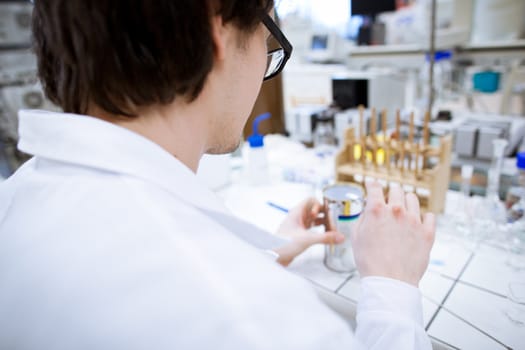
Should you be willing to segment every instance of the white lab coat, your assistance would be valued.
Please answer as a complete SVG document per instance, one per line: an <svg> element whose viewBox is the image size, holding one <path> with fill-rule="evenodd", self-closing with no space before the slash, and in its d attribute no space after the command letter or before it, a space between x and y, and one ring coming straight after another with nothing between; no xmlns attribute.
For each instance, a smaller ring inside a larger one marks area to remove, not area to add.
<svg viewBox="0 0 525 350"><path fill-rule="evenodd" d="M36 155L0 186L0 349L157 349L391 349L430 349L430 342L422 327L421 298L418 290L403 283L381 278L364 278L362 284L364 298L358 305L358 327L354 336L349 326L318 299L308 282L288 272L260 250L277 243L255 231L252 243L246 224L232 217L218 198L201 184L196 176L180 162L154 143L130 131L92 117L35 111L21 111L20 116L20 150Z"/></svg>

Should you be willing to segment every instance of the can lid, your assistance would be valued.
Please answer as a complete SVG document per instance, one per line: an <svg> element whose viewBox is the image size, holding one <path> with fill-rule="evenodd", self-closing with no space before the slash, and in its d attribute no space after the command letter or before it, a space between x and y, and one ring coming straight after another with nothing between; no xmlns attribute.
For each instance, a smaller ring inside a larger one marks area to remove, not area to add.
<svg viewBox="0 0 525 350"><path fill-rule="evenodd" d="M517 154L517 161L516 166L517 164L518 169L524 169L525 171L525 152L522 152Z"/></svg>
<svg viewBox="0 0 525 350"><path fill-rule="evenodd" d="M364 197L364 191L361 187L357 185L347 184L335 184L328 187L324 189L323 194L324 197L330 200L341 201L362 201Z"/></svg>

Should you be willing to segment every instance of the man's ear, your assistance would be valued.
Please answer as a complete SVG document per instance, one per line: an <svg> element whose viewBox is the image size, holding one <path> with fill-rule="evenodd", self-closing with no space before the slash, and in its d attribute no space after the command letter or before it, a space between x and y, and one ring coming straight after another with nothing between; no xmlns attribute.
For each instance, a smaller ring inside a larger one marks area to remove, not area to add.
<svg viewBox="0 0 525 350"><path fill-rule="evenodd" d="M211 20L211 25L212 37L214 45L214 58L217 60L224 60L226 55L227 45L228 38L229 32L223 23L222 16L218 15L214 15Z"/></svg>

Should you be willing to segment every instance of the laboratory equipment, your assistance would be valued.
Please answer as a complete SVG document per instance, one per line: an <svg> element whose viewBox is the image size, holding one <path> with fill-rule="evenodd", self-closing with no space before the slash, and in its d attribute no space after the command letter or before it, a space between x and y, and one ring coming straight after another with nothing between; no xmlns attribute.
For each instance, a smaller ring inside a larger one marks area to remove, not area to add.
<svg viewBox="0 0 525 350"><path fill-rule="evenodd" d="M475 156L477 142L478 132L478 127L475 125L466 123L457 127L455 132L454 145L454 151L457 155L459 157L474 158Z"/></svg>
<svg viewBox="0 0 525 350"><path fill-rule="evenodd" d="M324 264L330 269L339 272L352 272L356 269L350 236L354 226L362 211L364 206L364 190L359 184L336 184L325 188L323 192L324 211L325 219L325 229L328 231L337 231L341 233L345 236L345 242L338 244L329 244L325 246L325 251Z"/></svg>
<svg viewBox="0 0 525 350"><path fill-rule="evenodd" d="M513 222L520 219L524 215L525 209L525 152L517 154L517 161L516 163L518 172L516 178L514 182L514 186L510 187L507 193L505 204L508 211L507 218L509 222Z"/></svg>
<svg viewBox="0 0 525 350"><path fill-rule="evenodd" d="M371 69L365 72L349 71L332 75L332 98L336 105L342 109L356 108L362 106L369 108L385 109L394 110L400 108L406 107L405 101L410 100L409 93L409 77L401 74L399 71L387 69L387 70Z"/></svg>
<svg viewBox="0 0 525 350"><path fill-rule="evenodd" d="M456 208L452 215L455 223L455 231L468 240L472 240L473 212L473 208L469 205L471 181L474 169L472 165L464 164L461 168L461 178L462 178L460 190L461 194L458 199Z"/></svg>
<svg viewBox="0 0 525 350"><path fill-rule="evenodd" d="M306 55L306 59L311 62L320 63L328 63L343 62L350 51L348 42L337 34L337 32L333 30L314 30L312 33L310 47Z"/></svg>
<svg viewBox="0 0 525 350"><path fill-rule="evenodd" d="M247 180L252 185L261 185L269 183L269 176L268 161L266 151L264 147L264 136L258 133L259 123L271 117L271 113L264 113L255 118L253 124L253 133L248 138L249 146L247 158Z"/></svg>
<svg viewBox="0 0 525 350"><path fill-rule="evenodd" d="M23 47L29 46L31 35L31 18L33 5L27 2L14 1L10 2L0 2L0 46L25 46Z"/></svg>
<svg viewBox="0 0 525 350"><path fill-rule="evenodd" d="M490 167L488 171L487 182L487 188L486 197L492 200L493 199L499 202L499 189L501 170L503 162L505 148L509 142L504 139L495 139L492 141L493 147L493 154L491 163Z"/></svg>
<svg viewBox="0 0 525 350"><path fill-rule="evenodd" d="M475 237L480 240L488 239L498 242L505 240L505 232L502 225L506 223L506 212L505 207L499 196L500 179L501 171L505 148L508 142L503 139L495 139L493 142L493 156L491 164L487 174L487 187L485 196L476 209L476 219L474 222Z"/></svg>
<svg viewBox="0 0 525 350"><path fill-rule="evenodd" d="M518 220L510 224L506 224L507 233L509 238L508 245L508 250L507 265L511 266L512 268L517 270L521 270L525 269L525 217L523 217Z"/></svg>
<svg viewBox="0 0 525 350"><path fill-rule="evenodd" d="M493 159L496 146L497 147L501 147L498 151L502 158L505 154L506 147L508 143L506 137L508 134L505 129L496 126L490 125L480 127L479 132L476 153L477 158L482 159ZM499 139L504 141L495 141Z"/></svg>
<svg viewBox="0 0 525 350"><path fill-rule="evenodd" d="M344 110L351 108L355 108L361 105L368 106L368 92L369 80L362 77L351 78L345 75L339 75L332 78L332 92L333 100L337 106Z"/></svg>
<svg viewBox="0 0 525 350"><path fill-rule="evenodd" d="M336 142L335 138L334 127L334 117L335 111L330 109L314 114L313 118L314 126L314 135L313 139L314 143L314 148L322 151L321 148L326 148L326 146L330 146L328 148L334 147Z"/></svg>
<svg viewBox="0 0 525 350"><path fill-rule="evenodd" d="M336 157L336 181L344 181L363 183L368 178L374 178L388 186L395 184L401 184L405 190L412 191L418 196L423 211L439 213L444 210L445 200L450 174L452 139L450 134L437 139L439 146L430 144L430 132L429 128L430 114L426 113L424 120L421 140L416 138L415 115L411 114L408 134L406 138L402 137L400 111L396 116L396 126L393 135L387 134L386 119L387 110L381 112L382 129L380 133L367 133L364 121L364 109L360 109L359 133L355 132L353 128L347 129L341 150ZM370 123L370 130L376 130L377 117L372 108Z"/></svg>
<svg viewBox="0 0 525 350"><path fill-rule="evenodd" d="M523 13L525 13L525 2L521 0L476 0L474 3L471 42L475 44L486 44L487 42L508 41L519 39L522 35L525 28L525 23L523 20Z"/></svg>
<svg viewBox="0 0 525 350"><path fill-rule="evenodd" d="M510 208L508 212L509 230L509 254L507 264L516 269L525 269L525 186L525 153L519 153L517 159L518 175L517 186L510 189L517 196L516 201Z"/></svg>
<svg viewBox="0 0 525 350"><path fill-rule="evenodd" d="M499 90L500 77L501 73L489 70L485 71L479 72L473 75L473 87L475 91L487 93L493 93Z"/></svg>
<svg viewBox="0 0 525 350"><path fill-rule="evenodd" d="M385 12L395 11L397 7L395 0L377 0L373 1L351 0L351 12L352 16L357 15L365 16L362 25L359 29L358 38L358 45L376 45L385 43L385 24L375 20L378 14Z"/></svg>
<svg viewBox="0 0 525 350"><path fill-rule="evenodd" d="M312 116L322 112L327 106L311 105L303 105L292 108L287 114L286 123L286 129L293 140L308 143L313 142L313 127Z"/></svg>
<svg viewBox="0 0 525 350"><path fill-rule="evenodd" d="M436 100L440 99L445 101L450 95L450 91L452 83L452 65L451 63L452 55L451 51L437 51L434 55L434 63L432 73L434 96ZM427 106L430 95L429 85L430 75L429 77L431 64L430 59L432 57L427 54L425 57L425 62L422 67L420 72L421 92L419 104L423 107Z"/></svg>
<svg viewBox="0 0 525 350"><path fill-rule="evenodd" d="M493 140L498 139L506 139L511 136L512 122L508 121L479 120L475 119L467 119L458 126L455 130L454 152L461 158L475 158L482 161L487 161L492 159L493 155ZM507 149L505 148L505 154L507 154Z"/></svg>
<svg viewBox="0 0 525 350"><path fill-rule="evenodd" d="M314 165L317 168L316 173L318 175L314 190L316 194L320 194L327 185L333 183L334 179L334 171L333 167L335 154L337 150L334 127L334 117L336 110L332 109L328 109L316 115L314 119L315 124L314 141L313 153L314 151L316 158Z"/></svg>

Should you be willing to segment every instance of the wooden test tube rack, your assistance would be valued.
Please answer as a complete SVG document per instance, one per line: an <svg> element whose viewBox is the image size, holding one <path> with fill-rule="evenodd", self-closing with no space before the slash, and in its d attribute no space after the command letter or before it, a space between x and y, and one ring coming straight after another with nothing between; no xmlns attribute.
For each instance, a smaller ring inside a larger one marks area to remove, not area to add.
<svg viewBox="0 0 525 350"><path fill-rule="evenodd" d="M448 135L440 138L439 146L430 146L429 128L430 114L425 114L423 129L423 136L421 142L415 141L415 130L413 113L410 117L408 139L403 140L401 136L399 111L396 116L396 129L392 137L388 137L386 130L386 111L381 111L382 131L382 137L377 137L376 120L376 112L372 109L371 132L366 134L362 107L360 113L359 135L357 138L353 128L348 128L345 133L342 150L336 155L336 181L343 182L360 182L368 178L373 178L387 184L396 183L401 185L405 188L412 188L419 197L422 210L426 212L440 213L444 210L446 194L450 176L452 137ZM382 150L384 161L379 165L378 158L378 150ZM367 152L371 152L373 161L369 162L366 158ZM428 167L429 159L434 159L432 168ZM361 149L357 158L355 150L356 146Z"/></svg>

